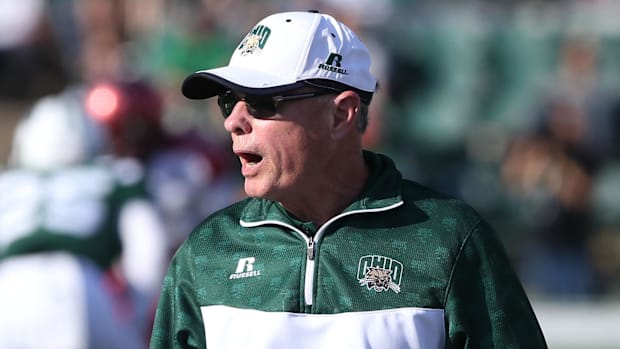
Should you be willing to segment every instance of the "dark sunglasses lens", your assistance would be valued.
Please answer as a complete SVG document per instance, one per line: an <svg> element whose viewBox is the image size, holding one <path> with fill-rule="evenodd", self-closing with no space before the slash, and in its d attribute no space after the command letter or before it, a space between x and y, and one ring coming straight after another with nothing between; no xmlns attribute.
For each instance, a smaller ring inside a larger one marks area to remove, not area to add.
<svg viewBox="0 0 620 349"><path fill-rule="evenodd" d="M265 118L273 116L276 114L276 107L272 98L270 97L262 97L260 98L246 98L246 102L248 106L248 110L253 117L260 118Z"/></svg>
<svg viewBox="0 0 620 349"><path fill-rule="evenodd" d="M246 103L249 113L256 118L267 118L275 115L276 111L275 103L271 97L252 97L240 98L236 95L229 92L218 96L218 104L225 119L231 114L236 104L241 100Z"/></svg>
<svg viewBox="0 0 620 349"><path fill-rule="evenodd" d="M234 108L234 107L239 100L234 94L230 93L226 93L218 96L218 104L222 113L224 117L225 118L229 116L232 112Z"/></svg>

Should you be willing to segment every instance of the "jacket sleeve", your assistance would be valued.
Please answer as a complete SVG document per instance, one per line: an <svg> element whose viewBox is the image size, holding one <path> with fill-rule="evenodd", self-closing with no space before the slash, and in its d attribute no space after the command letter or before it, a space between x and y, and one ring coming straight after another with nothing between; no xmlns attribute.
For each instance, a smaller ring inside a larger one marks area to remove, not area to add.
<svg viewBox="0 0 620 349"><path fill-rule="evenodd" d="M543 334L524 290L508 258L503 246L493 230L484 222L480 222L464 240L453 268L445 299L447 348L525 348L532 349L547 348Z"/></svg>
<svg viewBox="0 0 620 349"><path fill-rule="evenodd" d="M159 302L157 307L149 349L173 349L206 348L206 342L200 308L195 296L194 273L191 256L191 252L188 246L183 245L177 252L171 262L165 277Z"/></svg>

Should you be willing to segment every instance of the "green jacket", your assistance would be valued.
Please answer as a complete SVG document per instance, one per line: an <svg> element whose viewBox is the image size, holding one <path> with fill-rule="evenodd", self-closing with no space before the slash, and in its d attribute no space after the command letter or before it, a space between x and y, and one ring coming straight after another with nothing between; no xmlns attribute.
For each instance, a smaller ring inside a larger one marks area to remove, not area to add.
<svg viewBox="0 0 620 349"><path fill-rule="evenodd" d="M493 231L474 210L460 201L440 195L411 181L403 180L392 161L384 156L366 152L365 157L371 172L368 182L360 197L342 212L318 228L291 216L276 202L253 198L243 200L210 216L195 229L173 258L165 279L150 344L151 348L362 348L546 348L545 341L529 302L500 242Z"/></svg>

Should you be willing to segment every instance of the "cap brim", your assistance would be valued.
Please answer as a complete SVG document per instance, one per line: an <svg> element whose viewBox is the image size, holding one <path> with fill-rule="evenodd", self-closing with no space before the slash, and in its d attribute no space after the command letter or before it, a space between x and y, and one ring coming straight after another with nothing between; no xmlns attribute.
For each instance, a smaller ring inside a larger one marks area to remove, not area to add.
<svg viewBox="0 0 620 349"><path fill-rule="evenodd" d="M227 90L233 90L239 93L249 95L269 95L286 91L303 86L303 82L289 81L273 75L266 74L256 70L242 67L227 66L224 67L200 71L194 73L188 76L182 83L182 91L183 95L190 99L204 99L213 97Z"/></svg>

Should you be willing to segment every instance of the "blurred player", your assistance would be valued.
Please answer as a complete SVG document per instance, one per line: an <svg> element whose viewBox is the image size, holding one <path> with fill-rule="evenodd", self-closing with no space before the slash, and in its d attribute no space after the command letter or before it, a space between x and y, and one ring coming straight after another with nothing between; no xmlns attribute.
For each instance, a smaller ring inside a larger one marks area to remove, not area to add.
<svg viewBox="0 0 620 349"><path fill-rule="evenodd" d="M164 229L154 207L147 198L143 183L143 171L138 161L129 158L97 157L105 147L106 133L83 114L84 90L78 89L41 99L17 127L12 148L10 168L0 175L0 302L0 348L142 348L146 346L145 332L150 324L150 304L161 282L162 269L166 262Z"/></svg>
<svg viewBox="0 0 620 349"><path fill-rule="evenodd" d="M136 80L116 80L96 84L88 92L85 99L88 113L106 132L110 141L108 152L118 156L136 159L144 168L146 188L166 226L167 242L171 255L186 237L188 232L199 223L207 215L223 205L230 203L238 197L239 185L226 176L228 167L226 160L228 151L196 132L174 134L166 130L162 115L165 109L161 96L148 82Z"/></svg>

